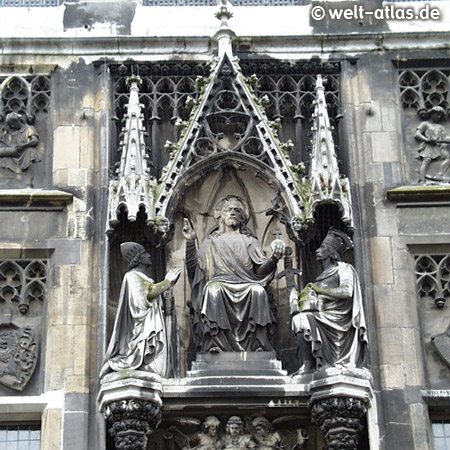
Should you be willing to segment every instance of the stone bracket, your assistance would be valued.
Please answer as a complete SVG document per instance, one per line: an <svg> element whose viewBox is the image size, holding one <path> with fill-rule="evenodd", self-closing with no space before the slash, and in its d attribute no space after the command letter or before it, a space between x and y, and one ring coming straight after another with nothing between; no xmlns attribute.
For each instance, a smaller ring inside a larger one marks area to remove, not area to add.
<svg viewBox="0 0 450 450"><path fill-rule="evenodd" d="M162 403L160 395L162 390L160 376L146 372L125 370L108 374L102 379L98 399L100 411L105 417L109 434L114 438L116 449L143 450L147 449L148 437L157 428L161 420L162 415L161 411Z"/></svg>

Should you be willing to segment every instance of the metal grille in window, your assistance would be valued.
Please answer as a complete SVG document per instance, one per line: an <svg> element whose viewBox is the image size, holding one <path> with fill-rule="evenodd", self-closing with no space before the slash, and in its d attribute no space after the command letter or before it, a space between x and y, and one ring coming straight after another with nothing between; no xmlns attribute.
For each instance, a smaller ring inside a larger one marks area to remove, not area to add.
<svg viewBox="0 0 450 450"><path fill-rule="evenodd" d="M426 112L435 106L440 106L446 110L450 107L450 70L438 69L431 69L415 70L409 69L401 71L399 76L400 94L401 102L404 108L411 108L416 110L421 117L426 115Z"/></svg>
<svg viewBox="0 0 450 450"><path fill-rule="evenodd" d="M267 96L270 105L266 110L269 120L281 119L280 140L284 142L291 140L297 150L291 157L294 163L308 161L307 152L310 142L311 119L314 108L313 103L315 99L314 89L318 73L325 77L326 98L329 109L330 119L335 130L335 142L338 149L338 122L340 115L339 63L301 62L294 63L259 60L251 61L241 59L240 64L243 73L247 78L248 83L254 87L255 96L260 97ZM148 143L148 156L153 165L151 174L159 176L163 166L167 163L169 156L162 151L165 141L177 142L179 135L175 124L180 120L184 121L189 118L190 111L185 105L187 97L197 99L205 78L210 74L208 64L188 63L157 63L150 65L130 65L112 66L111 71L114 77L114 98L118 124L118 141L128 100L129 90L126 84L126 78L133 73L138 74L142 79L140 90L140 101L144 106L144 124L149 134ZM121 155L116 155L117 162Z"/></svg>
<svg viewBox="0 0 450 450"><path fill-rule="evenodd" d="M421 299L434 301L437 307L442 308L447 300L450 298L450 255L424 255L415 255L415 269L417 284L417 290Z"/></svg>
<svg viewBox="0 0 450 450"><path fill-rule="evenodd" d="M39 425L0 425L0 450L40 450L41 429Z"/></svg>
<svg viewBox="0 0 450 450"><path fill-rule="evenodd" d="M443 421L433 421L432 426L434 441L434 450L450 450L450 421L446 421L442 420Z"/></svg>
<svg viewBox="0 0 450 450"><path fill-rule="evenodd" d="M0 303L8 303L17 306L21 314L25 314L29 311L31 302L44 302L47 292L47 260L0 260Z"/></svg>
<svg viewBox="0 0 450 450"><path fill-rule="evenodd" d="M232 0L232 4L235 6L296 6L309 4L311 0ZM217 5L217 0L143 0L143 6L213 6Z"/></svg>
<svg viewBox="0 0 450 450"><path fill-rule="evenodd" d="M57 6L64 3L64 0L0 0L0 6L11 7L52 7Z"/></svg>

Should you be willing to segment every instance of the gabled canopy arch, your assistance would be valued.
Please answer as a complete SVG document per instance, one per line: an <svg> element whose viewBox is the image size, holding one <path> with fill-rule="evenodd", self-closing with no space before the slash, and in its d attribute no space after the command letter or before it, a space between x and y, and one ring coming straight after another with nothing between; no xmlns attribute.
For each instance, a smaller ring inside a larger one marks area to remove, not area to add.
<svg viewBox="0 0 450 450"><path fill-rule="evenodd" d="M181 199L188 191L191 186L206 180L209 175L213 173L218 173L222 174L228 171L247 172L254 178L261 180L273 191L273 195L269 198L262 199L269 209L271 203L278 193L285 193L285 188L282 183L277 177L275 171L265 163L257 159L242 153L234 152L228 152L225 154L221 153L217 153L196 163L185 172L178 180L176 184L170 192L170 196L164 201L166 208L164 210L155 209L155 216L164 216L171 221ZM292 197L288 195L282 195L283 199L283 205L287 210L287 215L292 217L298 207L292 200Z"/></svg>
<svg viewBox="0 0 450 450"><path fill-rule="evenodd" d="M250 171L273 186L274 196L280 191L287 200L290 217L300 214L302 201L298 188L298 178L291 165L285 149L276 136L276 124L269 122L264 111L264 104L256 98L250 86L240 71L237 61L228 52L224 52L212 70L210 78L199 82L202 87L202 94L199 100L190 102L193 107L190 120L180 125L183 130L178 144L168 143L165 149L171 152L171 158L162 175L155 198L155 216L164 217L170 220L181 196L185 193L187 187L212 171L221 170L225 167L238 167ZM269 205L271 199L266 199Z"/></svg>

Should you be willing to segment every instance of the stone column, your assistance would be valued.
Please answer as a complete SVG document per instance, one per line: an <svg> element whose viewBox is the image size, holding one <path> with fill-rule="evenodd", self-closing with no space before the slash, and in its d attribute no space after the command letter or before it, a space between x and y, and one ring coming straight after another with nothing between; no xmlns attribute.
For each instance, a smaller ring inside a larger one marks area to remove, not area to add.
<svg viewBox="0 0 450 450"><path fill-rule="evenodd" d="M162 390L161 379L158 375L140 371L125 370L106 375L102 380L98 398L100 410L106 419L108 432L114 438L116 450L146 450L149 436L158 426L161 420L161 412L162 402L160 396Z"/></svg>

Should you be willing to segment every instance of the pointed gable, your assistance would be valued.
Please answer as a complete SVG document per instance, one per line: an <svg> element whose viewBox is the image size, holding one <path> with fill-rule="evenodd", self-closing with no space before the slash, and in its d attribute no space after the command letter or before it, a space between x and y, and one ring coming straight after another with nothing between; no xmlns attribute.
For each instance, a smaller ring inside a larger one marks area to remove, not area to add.
<svg viewBox="0 0 450 450"><path fill-rule="evenodd" d="M171 152L171 160L164 170L159 183L159 190L155 204L155 215L169 217L177 197L183 193L183 188L209 171L219 169L225 164L232 164L254 170L255 174L259 174L276 182L281 190L288 196L293 216L300 213L301 198L295 185L298 181L281 143L275 135L276 124L269 122L263 108L263 101L257 99L241 72L237 59L233 58L230 51L219 52L222 56L216 60L209 79L203 87L203 92L198 102L194 105L190 120L186 125L178 143L165 145Z"/></svg>

